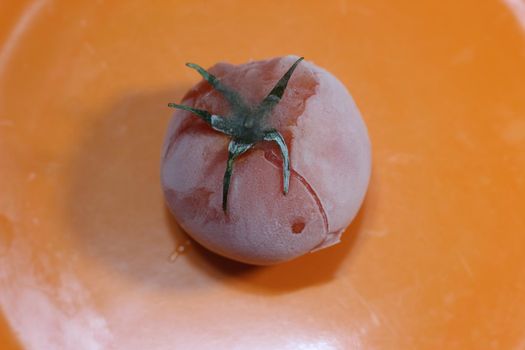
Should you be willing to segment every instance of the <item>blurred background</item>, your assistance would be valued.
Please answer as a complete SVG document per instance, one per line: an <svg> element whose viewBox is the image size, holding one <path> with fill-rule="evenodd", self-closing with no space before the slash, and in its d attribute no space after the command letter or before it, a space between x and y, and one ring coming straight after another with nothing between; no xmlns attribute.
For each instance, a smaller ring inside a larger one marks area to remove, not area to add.
<svg viewBox="0 0 525 350"><path fill-rule="evenodd" d="M6 1L0 1L0 345L5 349L525 349L525 0L449 0L217 1ZM281 265L259 269L230 261L205 251L183 233L165 209L159 182L160 150L170 113L166 102L178 101L199 78L183 64L189 60L208 67L218 61L238 63L288 54L302 55L336 75L352 93L369 128L373 149L373 174L365 204L338 246Z"/></svg>

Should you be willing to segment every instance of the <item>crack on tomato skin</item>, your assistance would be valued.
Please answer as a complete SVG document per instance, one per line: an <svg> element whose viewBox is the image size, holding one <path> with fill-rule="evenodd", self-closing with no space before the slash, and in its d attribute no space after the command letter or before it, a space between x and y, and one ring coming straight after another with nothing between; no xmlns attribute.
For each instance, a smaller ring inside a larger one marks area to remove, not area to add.
<svg viewBox="0 0 525 350"><path fill-rule="evenodd" d="M298 76L297 79L290 84L290 89L285 93L286 102L281 105L277 105L275 110L270 118L270 123L280 131L285 138L287 143L290 143L289 147L291 150L291 140L294 136L294 129L298 126L298 121L304 114L309 100L316 95L319 89L320 81L319 77L307 67L308 73L312 73L312 76L306 74ZM292 108L293 114L289 111L283 112L283 109L290 109L291 105L295 106L295 109ZM279 120L278 116L286 118L283 120ZM298 87L301 82L303 86Z"/></svg>
<svg viewBox="0 0 525 350"><path fill-rule="evenodd" d="M249 106L236 90L226 85L214 75L195 63L186 63L186 66L195 70L217 91L227 100L232 112L230 119L205 109L199 109L186 105L169 102L168 107L190 112L205 122L213 129L229 137L227 165L223 179L223 198L222 203L223 211L226 212L229 189L235 159L256 144L263 141L276 142L279 146L284 163L283 168L283 192L286 196L288 191L290 172L288 147L283 137L277 129L268 126L266 122L274 109L282 100L289 82L298 65L303 61L305 57L298 57L294 62L279 79L267 95L255 106Z"/></svg>
<svg viewBox="0 0 525 350"><path fill-rule="evenodd" d="M297 126L298 119L302 117L309 101L318 92L320 80L315 71L303 64L302 74L296 73L296 79L290 81L289 88L284 91L281 103L278 103L268 117L270 122L283 137L291 155L293 146L294 131ZM194 108L201 108L229 116L231 109L224 96L204 80L202 80L190 89L182 99L182 102ZM184 119L175 129L169 139L163 158L165 160L174 149L180 136L188 132L197 133L213 132L205 123L198 119L191 118L191 112L181 112L185 114L173 115L173 118L179 118ZM257 73L265 77L265 81L270 87L274 80L281 75L280 70L276 68L283 64L281 59L267 60L268 69L256 69ZM222 71L220 64L209 69L211 73L216 73L217 79L229 83L230 77L235 77L239 73ZM250 63L245 65L238 66L237 68L247 72L256 63ZM243 89L238 89L244 99ZM260 100L263 96L259 96L256 100Z"/></svg>
<svg viewBox="0 0 525 350"><path fill-rule="evenodd" d="M296 57L288 56L285 60L294 59L293 63L273 86L270 92L265 94L262 100L253 106L245 101L243 96L233 87L223 83L224 76L216 77L213 72L215 67L220 70L219 64L208 71L195 63L189 63L185 65L197 71L204 80L199 83L187 93L183 100L190 100L188 105L173 103L169 103L168 107L190 112L204 121L215 130L231 138L228 148L228 160L223 182L223 210L227 212L227 201L229 185L234 161L240 155L256 144L262 141L276 142L279 146L283 160L283 192L286 196L288 191L290 172L289 160L288 141L293 138L293 133L289 129L297 125L297 120L303 113L310 98L315 95L319 85L319 79L314 78L315 72L307 68L302 75L302 84L298 84L294 89L287 89L292 75L304 57ZM199 109L190 105L206 104L209 93L220 92L219 101L227 100L231 114L229 118L215 113L214 108ZM276 108L283 107L280 102L287 97L289 106L277 113L276 125L268 125L267 119L272 119ZM282 58L276 58L262 63L272 66L265 71L271 74L275 71L275 65L281 65ZM165 158L176 142L176 134L173 139L169 141ZM291 118L287 112L289 108L296 111L295 115ZM251 64L238 66L238 70L246 70ZM285 129L289 132L284 137L279 130ZM205 80L208 85L203 85ZM265 72L264 67L261 72Z"/></svg>
<svg viewBox="0 0 525 350"><path fill-rule="evenodd" d="M331 232L328 232L323 240L317 245L313 247L310 251L311 253L331 246L336 244L340 242L340 238L346 229L347 228L344 228L339 230Z"/></svg>
<svg viewBox="0 0 525 350"><path fill-rule="evenodd" d="M328 220L326 212L318 195L313 188L308 182L305 178L292 168L290 170L291 176L296 178L304 187L310 195L316 204L321 215L322 216L323 224L326 234L329 230ZM266 150L264 153L264 158L277 168L282 168L282 163L279 157L275 154L273 150ZM320 243L321 244L326 240L326 236Z"/></svg>
<svg viewBox="0 0 525 350"><path fill-rule="evenodd" d="M269 122L282 134L289 149L289 154L292 155L294 144L293 140L297 135L298 119L304 117L310 99L317 95L320 84L320 80L315 71L306 66L303 74L297 76L297 79L290 82L290 88L286 90L282 100L269 115ZM229 117L230 109L224 97L203 80L196 84L183 98L181 102L196 108L212 109ZM190 117L191 112L181 112L185 114L173 115L173 118L184 118L169 137L169 141L163 158L166 159L177 146L182 136L189 134L197 136L207 134L217 134L201 120ZM325 235L321 240L320 244L326 241L329 231L328 217L319 196L307 180L295 170L291 169L289 174L299 181L314 201L321 216ZM265 151L264 157L277 168L282 169L282 161L277 153L271 152L269 160ZM225 158L223 152L217 151L212 163L205 168L209 171L216 166L216 162L220 159ZM178 200L191 205L192 200L187 197L188 193L177 193ZM276 69L272 67L268 72L268 85L273 81ZM256 147L265 150L274 146L266 143L260 144ZM226 80L229 74L217 74L217 78ZM212 213L212 219L222 221L217 213ZM279 60L272 60L273 67L280 64ZM251 155L242 155L239 159L246 157ZM226 215L227 222L230 216Z"/></svg>

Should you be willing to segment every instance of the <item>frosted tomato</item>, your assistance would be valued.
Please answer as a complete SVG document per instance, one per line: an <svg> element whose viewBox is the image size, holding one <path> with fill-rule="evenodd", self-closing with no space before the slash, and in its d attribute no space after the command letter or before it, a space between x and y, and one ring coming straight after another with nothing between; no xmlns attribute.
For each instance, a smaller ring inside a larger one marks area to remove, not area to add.
<svg viewBox="0 0 525 350"><path fill-rule="evenodd" d="M286 56L237 66L224 63L215 64L208 72L196 65L188 64L206 78L188 92L180 104L169 104L178 109L170 124L164 145L161 174L163 188L168 206L184 230L202 245L219 254L243 262L260 265L272 264L292 259L306 253L335 244L355 216L364 198L370 175L370 146L367 131L356 105L343 85L328 72L295 56Z"/></svg>

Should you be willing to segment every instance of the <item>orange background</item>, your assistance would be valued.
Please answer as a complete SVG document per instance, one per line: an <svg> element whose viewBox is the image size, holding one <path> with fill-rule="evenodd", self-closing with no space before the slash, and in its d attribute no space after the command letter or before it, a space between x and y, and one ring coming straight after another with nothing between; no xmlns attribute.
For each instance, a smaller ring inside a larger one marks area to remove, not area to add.
<svg viewBox="0 0 525 350"><path fill-rule="evenodd" d="M524 349L525 339L525 4L522 0L404 1L370 0L342 1L85 1L34 1L0 1L0 311L0 343L3 349L30 348L111 349ZM291 53L301 55L334 73L351 91L368 126L373 147L373 173L366 203L338 246L275 267L250 267L217 257L187 239L165 209L159 182L160 147L171 112L165 105L178 99L199 77L183 65L188 60L207 66L221 60L237 63Z"/></svg>

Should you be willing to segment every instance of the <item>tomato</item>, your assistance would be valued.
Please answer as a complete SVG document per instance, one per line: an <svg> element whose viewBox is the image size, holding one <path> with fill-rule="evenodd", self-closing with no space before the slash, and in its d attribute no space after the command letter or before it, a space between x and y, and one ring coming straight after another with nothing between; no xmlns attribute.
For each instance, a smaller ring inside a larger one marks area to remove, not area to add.
<svg viewBox="0 0 525 350"><path fill-rule="evenodd" d="M162 184L168 206L183 229L200 244L221 255L250 264L265 265L286 261L318 249L327 247L339 242L341 235L356 215L365 195L370 175L371 165L370 145L366 127L352 98L344 86L333 75L309 62L294 56L287 56L237 65L219 63L209 69L209 74L197 65L189 65L206 78L191 89L179 104L171 105L177 108L168 128L163 152L161 170Z"/></svg>

